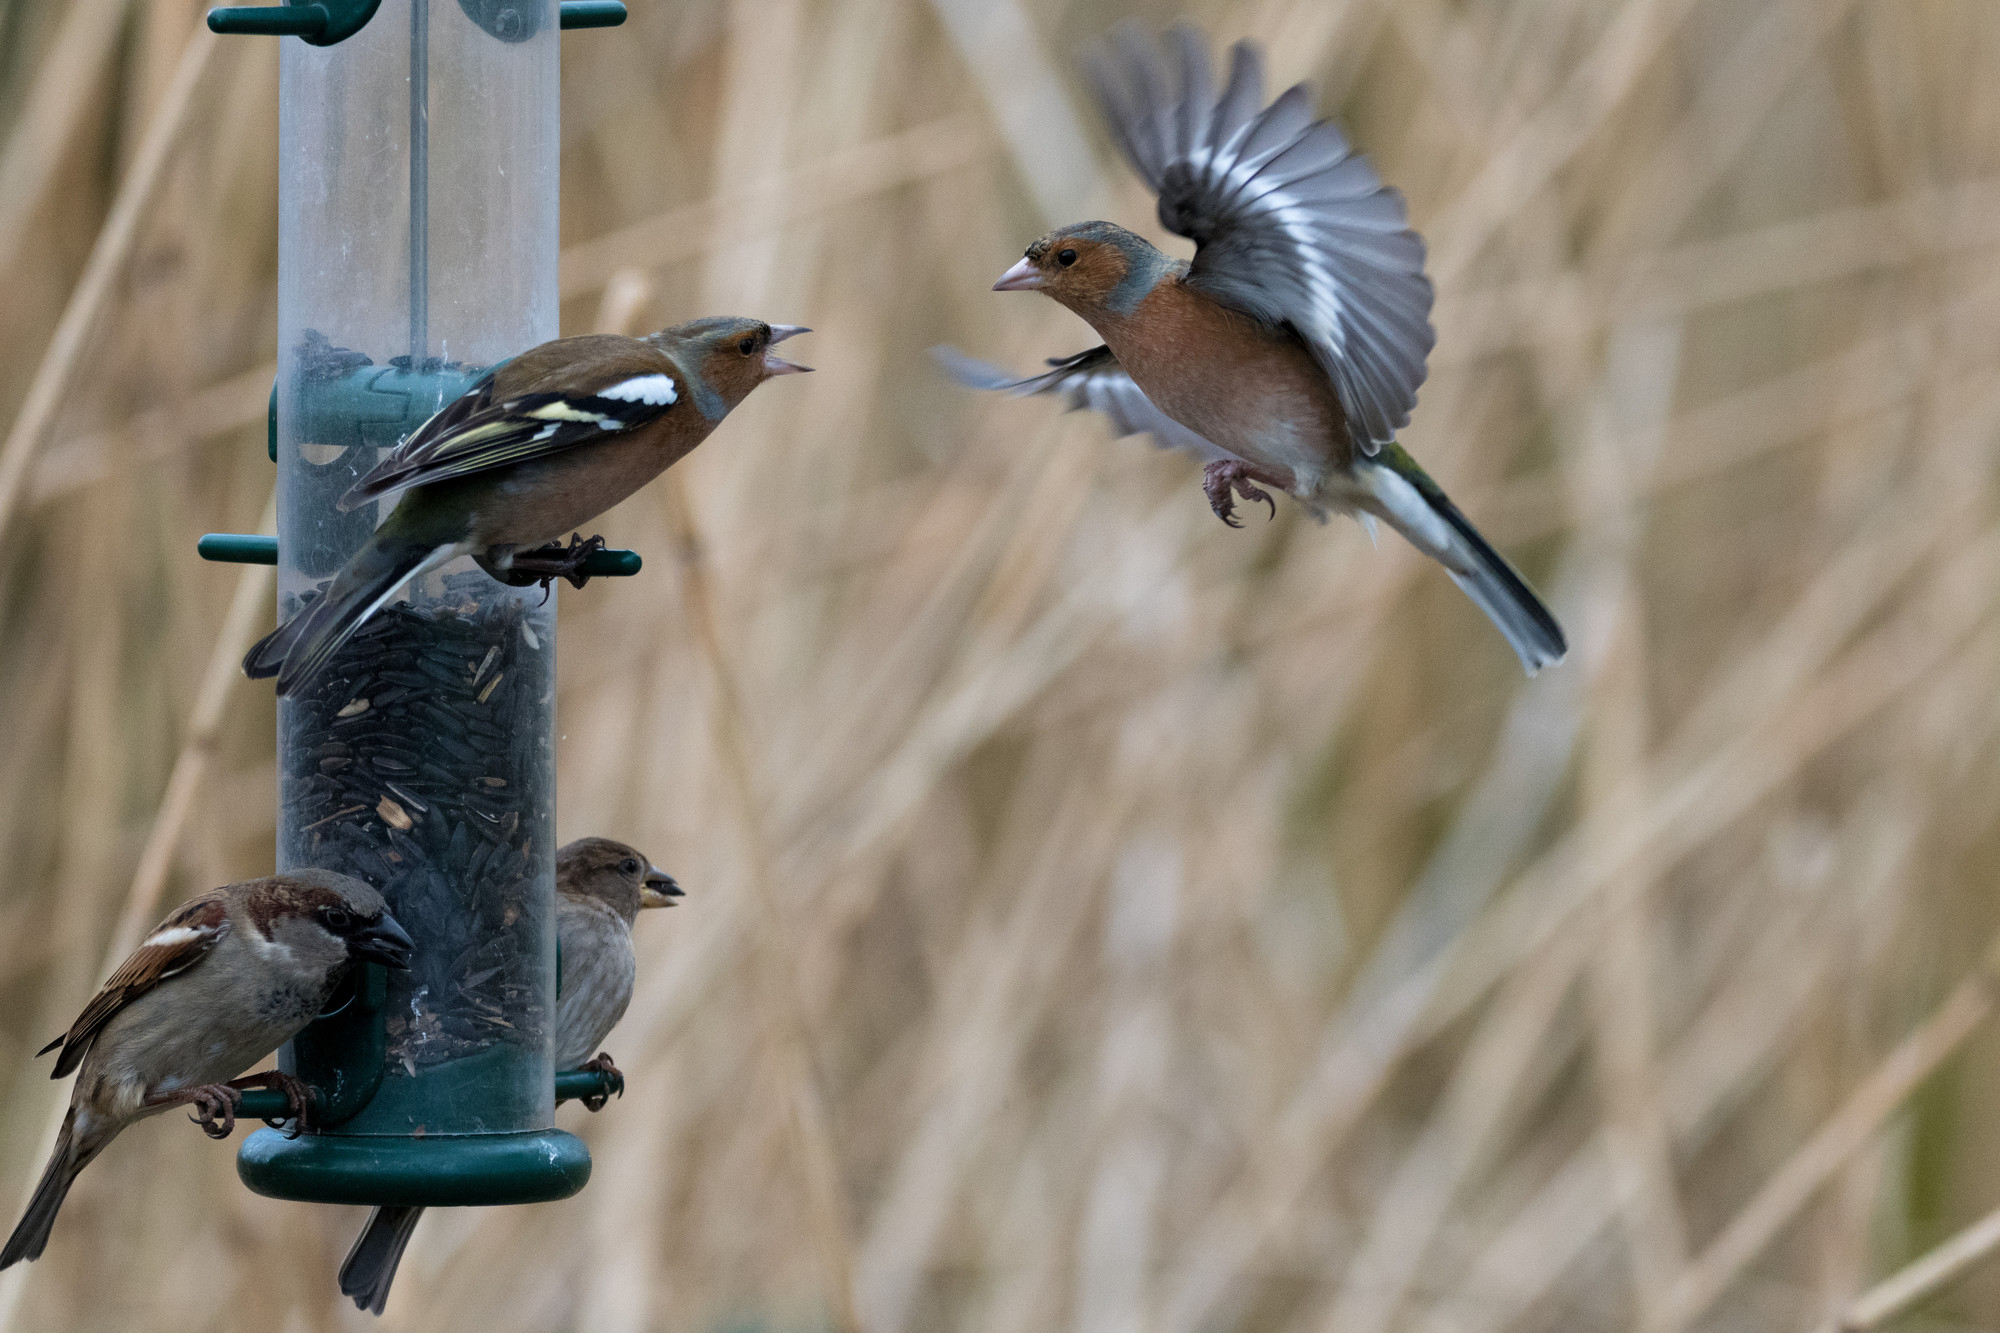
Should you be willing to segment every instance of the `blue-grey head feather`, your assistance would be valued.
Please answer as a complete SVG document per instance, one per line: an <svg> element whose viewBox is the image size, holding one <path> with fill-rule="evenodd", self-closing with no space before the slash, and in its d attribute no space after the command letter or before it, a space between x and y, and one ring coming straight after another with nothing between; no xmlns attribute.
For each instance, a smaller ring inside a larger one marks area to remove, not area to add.
<svg viewBox="0 0 2000 1333"><path fill-rule="evenodd" d="M1119 315L1129 316L1161 280L1183 264L1164 253L1140 236L1118 225L1104 221L1089 221L1059 228L1035 244L1043 250L1057 246L1063 239L1079 239L1110 245L1119 250L1127 262L1127 272L1106 298L1105 306ZM1039 258L1039 250L1031 248L1030 256Z"/></svg>

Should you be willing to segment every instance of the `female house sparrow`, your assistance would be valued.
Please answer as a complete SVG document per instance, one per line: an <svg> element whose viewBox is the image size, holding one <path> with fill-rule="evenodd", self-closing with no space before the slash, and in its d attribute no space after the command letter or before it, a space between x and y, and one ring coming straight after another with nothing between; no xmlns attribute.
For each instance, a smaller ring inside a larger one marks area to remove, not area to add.
<svg viewBox="0 0 2000 1333"><path fill-rule="evenodd" d="M194 1105L197 1119L214 1138L228 1135L243 1086L281 1087L302 1119L309 1093L300 1081L276 1072L235 1076L296 1034L323 1009L352 964L363 959L406 968L413 944L375 890L357 880L331 872L308 869L227 886L196 897L167 917L100 989L67 1032L37 1054L61 1048L52 1076L59 1079L82 1067L53 1153L31 1202L0 1254L0 1269L41 1256L59 1208L76 1176L130 1123L175 1105Z"/></svg>
<svg viewBox="0 0 2000 1333"><path fill-rule="evenodd" d="M1035 241L994 289L1042 291L1089 322L1105 344L1050 363L1055 369L1023 380L941 348L946 365L971 386L1022 394L1067 393L1072 406L1104 410L1121 433L1148 432L1163 446L1186 448L1208 459L1203 485L1216 515L1235 527L1234 495L1276 506L1258 482L1285 491L1318 518L1331 511L1384 520L1443 566L1504 634L1530 674L1565 657L1564 633L1537 596L1394 439L1415 403L1434 338L1422 240L1408 227L1403 203L1329 121L1313 122L1307 90L1297 85L1262 110L1262 57L1254 45L1236 44L1228 87L1215 97L1205 42L1193 29L1177 28L1178 82L1136 26L1118 31L1116 56L1100 53L1090 64L1101 107L1128 159L1158 194L1160 223L1198 245L1192 263L1168 257L1139 236L1105 221L1064 226Z"/></svg>
<svg viewBox="0 0 2000 1333"><path fill-rule="evenodd" d="M585 838L566 845L557 852L557 925L561 971L554 1046L555 1068L593 1067L617 1073L607 1054L586 1062L626 1010L635 985L636 963L629 932L641 908L671 906L684 890L632 847L604 838ZM360 1307L380 1316L403 1253L423 1212L422 1207L376 1207L339 1271L340 1290Z"/></svg>
<svg viewBox="0 0 2000 1333"><path fill-rule="evenodd" d="M555 339L501 364L428 420L340 499L344 511L403 489L395 509L316 601L249 650L243 669L252 679L276 675L279 696L294 693L405 581L469 553L494 577L519 587L563 576L582 586L581 562L602 540L551 545L629 496L705 440L727 414L767 378L809 370L772 354L771 346L808 329L731 317L702 318L638 339L611 334Z"/></svg>

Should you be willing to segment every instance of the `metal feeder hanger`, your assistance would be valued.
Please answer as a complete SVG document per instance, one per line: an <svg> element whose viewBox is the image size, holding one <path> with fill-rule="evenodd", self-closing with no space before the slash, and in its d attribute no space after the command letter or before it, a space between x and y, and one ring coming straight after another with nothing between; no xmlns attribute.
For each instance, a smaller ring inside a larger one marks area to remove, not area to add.
<svg viewBox="0 0 2000 1333"><path fill-rule="evenodd" d="M238 1154L238 1174L255 1193L297 1201L438 1206L526 1203L569 1197L587 1183L591 1161L582 1141L552 1125L555 1103L615 1091L604 1074L552 1071L551 1038L560 965L554 936L554 596L500 585L466 560L414 582L407 601L384 607L302 694L279 700L279 869L315 866L345 871L380 887L418 944L408 973L365 963L332 1008L280 1052L280 1064L316 1090L312 1125L295 1139L270 1128L248 1135ZM278 538L209 533L198 549L209 560L279 564L280 615L291 616L360 547L394 499L342 514L334 502L392 446L499 360L557 336L558 29L622 24L625 6L605 0L290 0L276 6L211 10L212 31L300 38L282 43L280 89L279 373L272 394L270 452L279 469ZM604 550L586 567L591 574L636 574L637 554ZM283 1116L282 1095L254 1090L243 1098L244 1117Z"/></svg>

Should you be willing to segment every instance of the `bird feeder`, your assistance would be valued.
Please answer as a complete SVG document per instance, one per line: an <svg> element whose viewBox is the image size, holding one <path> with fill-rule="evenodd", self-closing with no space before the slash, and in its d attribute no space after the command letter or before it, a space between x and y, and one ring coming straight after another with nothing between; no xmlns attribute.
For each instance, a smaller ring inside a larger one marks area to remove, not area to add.
<svg viewBox="0 0 2000 1333"><path fill-rule="evenodd" d="M278 868L322 867L377 885L417 944L408 972L366 964L331 1008L280 1053L280 1064L316 1090L311 1125L295 1138L261 1129L240 1148L238 1173L255 1192L293 1200L430 1206L530 1202L566 1197L584 1186L591 1163L582 1142L552 1125L558 1089L550 1051L558 968L554 930L555 597L497 582L466 559L423 576L376 613L317 677L279 703ZM202 542L207 558L277 562L280 620L309 603L395 504L395 497L342 513L335 502L396 443L493 364L557 335L558 28L622 21L623 6L534 0L324 0L210 12L215 31L280 35L279 368L273 396L271 450L279 472L277 540L213 534ZM601 552L590 573L629 573L638 566L631 552ZM578 1097L604 1090L587 1074L566 1075L563 1092ZM276 1113L251 1093L245 1114Z"/></svg>

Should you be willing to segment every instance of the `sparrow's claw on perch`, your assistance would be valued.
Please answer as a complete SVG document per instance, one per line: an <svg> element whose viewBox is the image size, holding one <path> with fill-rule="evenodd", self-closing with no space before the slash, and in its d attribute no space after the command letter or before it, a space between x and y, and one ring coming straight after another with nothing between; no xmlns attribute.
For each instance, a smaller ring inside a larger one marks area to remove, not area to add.
<svg viewBox="0 0 2000 1333"><path fill-rule="evenodd" d="M599 1073L606 1077L606 1092L581 1099L584 1106L593 1113L600 1111L612 1096L622 1097L624 1089L624 1076L614 1063L608 1052L601 1052L595 1057L578 1068Z"/></svg>

